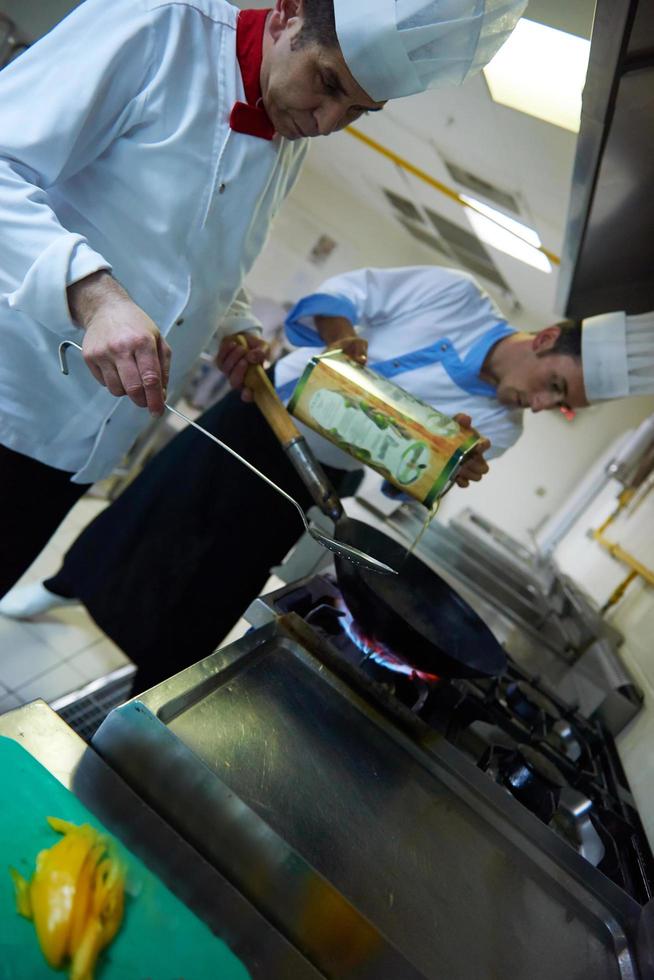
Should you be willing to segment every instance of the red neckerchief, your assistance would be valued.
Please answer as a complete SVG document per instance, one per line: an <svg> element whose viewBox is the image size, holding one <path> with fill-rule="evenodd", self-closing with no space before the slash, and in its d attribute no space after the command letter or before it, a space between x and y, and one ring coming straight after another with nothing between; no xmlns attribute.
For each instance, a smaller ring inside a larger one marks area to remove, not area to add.
<svg viewBox="0 0 654 980"><path fill-rule="evenodd" d="M266 19L270 10L241 10L238 15L237 24L236 53L244 85L247 102L236 102L232 108L229 121L231 129L237 132L268 140L272 140L275 135L275 130L263 106L260 79L260 72L263 54L263 37Z"/></svg>

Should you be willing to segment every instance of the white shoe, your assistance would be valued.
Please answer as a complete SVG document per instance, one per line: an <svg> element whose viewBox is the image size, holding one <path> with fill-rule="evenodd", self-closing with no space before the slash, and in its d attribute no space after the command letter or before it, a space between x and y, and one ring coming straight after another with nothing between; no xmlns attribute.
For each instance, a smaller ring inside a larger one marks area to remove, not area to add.
<svg viewBox="0 0 654 980"><path fill-rule="evenodd" d="M25 585L12 588L0 601L0 614L6 617L16 619L28 619L54 608L67 605L78 604L79 600L75 598L65 598L50 591L40 582L34 582Z"/></svg>

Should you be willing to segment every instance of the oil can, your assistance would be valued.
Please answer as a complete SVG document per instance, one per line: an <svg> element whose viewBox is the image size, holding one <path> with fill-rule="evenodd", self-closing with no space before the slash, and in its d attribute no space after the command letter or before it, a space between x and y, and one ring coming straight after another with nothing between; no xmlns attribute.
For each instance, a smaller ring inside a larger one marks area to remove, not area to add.
<svg viewBox="0 0 654 980"><path fill-rule="evenodd" d="M358 460L374 469L390 482L430 508L452 484L462 463L482 437L473 429L464 429L455 421L370 369L354 362L338 350L314 356L305 369L288 404L289 411L298 419Z"/></svg>

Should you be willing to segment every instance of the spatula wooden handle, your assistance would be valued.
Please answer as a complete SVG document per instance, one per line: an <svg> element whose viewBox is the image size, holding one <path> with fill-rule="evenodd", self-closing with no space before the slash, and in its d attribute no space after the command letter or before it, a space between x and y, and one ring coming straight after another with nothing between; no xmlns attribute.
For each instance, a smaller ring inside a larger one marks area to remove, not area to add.
<svg viewBox="0 0 654 980"><path fill-rule="evenodd" d="M290 461L308 490L313 500L322 511L336 522L343 516L343 508L338 496L322 467L313 454L306 441L297 428L261 365L251 365L246 373L245 384L252 390L255 403L265 418L284 449ZM240 334L235 337L240 346L248 347L244 336Z"/></svg>
<svg viewBox="0 0 654 980"><path fill-rule="evenodd" d="M279 398L269 378L261 365L251 365L246 373L245 384L252 390L255 403L266 419L281 444L286 447L292 442L301 437L300 433L287 410ZM248 347L245 337L241 333L234 338L243 347Z"/></svg>

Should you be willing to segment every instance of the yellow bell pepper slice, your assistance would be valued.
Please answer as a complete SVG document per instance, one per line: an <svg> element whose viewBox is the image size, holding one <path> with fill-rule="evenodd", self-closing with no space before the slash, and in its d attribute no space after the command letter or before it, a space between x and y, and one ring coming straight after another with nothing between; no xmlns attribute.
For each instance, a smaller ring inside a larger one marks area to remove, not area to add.
<svg viewBox="0 0 654 980"><path fill-rule="evenodd" d="M30 891L30 883L15 869L10 867L9 871L14 884L16 900L17 910L19 914L28 919L32 919L32 909Z"/></svg>
<svg viewBox="0 0 654 980"><path fill-rule="evenodd" d="M60 967L67 953L78 879L85 860L93 844L90 835L79 833L70 833L48 850L41 851L37 858L36 870L31 882L30 891L33 917L38 939L45 957L51 966Z"/></svg>
<svg viewBox="0 0 654 980"><path fill-rule="evenodd" d="M33 920L41 948L48 963L55 968L59 967L69 958L71 962L70 980L92 980L96 961L102 949L112 941L120 926L123 917L125 871L109 841L89 824L78 826L55 817L49 817L48 822L53 829L64 835L54 846L37 854L35 871L29 883L14 869L9 869L15 886L17 912Z"/></svg>
<svg viewBox="0 0 654 980"><path fill-rule="evenodd" d="M94 844L88 853L78 879L74 905L72 914L71 927L68 946L68 954L72 957L75 950L81 942L88 918L92 911L94 881L98 865L105 851L104 841L100 841Z"/></svg>
<svg viewBox="0 0 654 980"><path fill-rule="evenodd" d="M99 954L104 945L102 937L102 926L98 918L92 917L87 920L84 933L78 946L73 954L70 973L70 980L93 980L95 965Z"/></svg>

